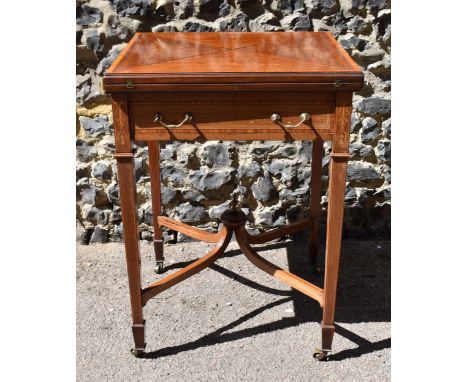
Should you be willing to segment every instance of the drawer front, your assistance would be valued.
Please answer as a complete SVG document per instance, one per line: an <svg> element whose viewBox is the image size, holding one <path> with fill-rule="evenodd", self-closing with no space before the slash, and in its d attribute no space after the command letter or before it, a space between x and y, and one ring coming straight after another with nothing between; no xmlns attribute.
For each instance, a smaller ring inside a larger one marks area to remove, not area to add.
<svg viewBox="0 0 468 382"><path fill-rule="evenodd" d="M320 136L323 140L331 139L335 124L335 93L275 93L256 93L184 93L134 94L130 100L130 118L133 124L135 140L312 140ZM178 125L188 113L193 117L178 127L166 127L162 124ZM289 126L299 124L304 113L309 113L311 120L294 127ZM274 123L271 118L274 113L281 117L278 123ZM155 122L155 114L160 114L160 120Z"/></svg>

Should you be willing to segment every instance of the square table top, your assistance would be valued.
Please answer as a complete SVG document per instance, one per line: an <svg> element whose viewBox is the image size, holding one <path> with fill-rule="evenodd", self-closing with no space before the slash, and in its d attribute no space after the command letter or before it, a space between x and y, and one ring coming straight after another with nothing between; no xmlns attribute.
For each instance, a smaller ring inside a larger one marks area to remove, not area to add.
<svg viewBox="0 0 468 382"><path fill-rule="evenodd" d="M108 91L113 86L130 81L134 84L175 84L272 83L334 83L338 81L345 85L346 90L360 90L363 84L363 75L361 69L328 32L165 32L151 33L136 33L104 75L104 86Z"/></svg>

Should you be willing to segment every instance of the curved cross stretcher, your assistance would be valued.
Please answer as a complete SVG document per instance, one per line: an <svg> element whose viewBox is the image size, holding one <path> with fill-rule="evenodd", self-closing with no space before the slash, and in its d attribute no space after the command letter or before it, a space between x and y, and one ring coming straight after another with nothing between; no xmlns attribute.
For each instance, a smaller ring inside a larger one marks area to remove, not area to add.
<svg viewBox="0 0 468 382"><path fill-rule="evenodd" d="M157 218L159 228L166 227L181 232L190 237L206 242L217 244L206 255L187 266L153 283L142 289L142 302L143 306L152 298L167 289L192 276L208 267L221 257L229 243L234 231L238 243L241 250L251 263L280 281L316 300L323 306L324 300L324 290L275 265L261 257L250 245L267 242L304 229L310 228L312 219L305 219L294 224L255 235L250 235L245 228L246 217L242 211L235 208L227 211L221 217L223 225L218 233L207 232L163 216Z"/></svg>
<svg viewBox="0 0 468 382"><path fill-rule="evenodd" d="M195 239L210 243L216 243L215 247L204 256L187 266L146 287L142 291L142 300L143 306L149 300L165 290L190 277L208 267L216 261L223 254L231 239L233 231L235 233L239 246L244 255L256 266L280 281L316 300L323 306L324 297L322 289L275 265L261 257L250 245L267 242L310 227L311 219L305 219L299 222L282 228L276 229L257 235L250 235L245 229L246 218L243 212L237 209L232 209L225 212L221 218L223 225L218 233L207 232L163 216L158 216L158 226L173 229Z"/></svg>
<svg viewBox="0 0 468 382"><path fill-rule="evenodd" d="M317 273L318 224L320 213L320 191L318 187L311 188L311 207L307 218L286 226L255 235L250 234L245 230L246 215L235 206L224 212L221 218L223 225L219 232L213 233L202 230L160 215L161 207L158 193L160 176L159 167L154 165L158 160L159 146L154 142L149 142L149 154L157 160L150 161L150 171L152 190L154 238L157 272L162 274L163 266L162 226L181 233L192 238L215 245L205 256L142 289L141 284L139 257L132 256L132 252L138 254L137 241L125 240L133 323L132 327L135 346L131 352L136 356L142 355L146 346L145 339L145 324L142 308L153 297L208 267L223 255L234 233L242 252L250 262L273 277L317 301L323 309L322 334L322 347L314 352L314 357L319 360L327 359L330 352L334 334L334 312L339 262L341 227L336 222L342 222L343 204L342 198L330 196L330 206L336 208L329 208L328 217L324 285L323 289L277 266L260 256L252 246L290 235L299 231L306 230L310 232L309 253L312 269ZM332 153L330 170L335 176L330 176L330 189L343 189L346 177L346 164L349 154ZM313 155L315 166L312 172L313 184L320 184L321 160L323 156L323 147L314 145ZM131 164L131 157L120 156L120 168ZM128 171L128 179L121 176L122 182L134 183L132 173ZM136 229L136 222L131 222ZM124 221L129 217L123 215Z"/></svg>
<svg viewBox="0 0 468 382"><path fill-rule="evenodd" d="M134 210L136 203L134 165L133 153L116 153L121 188L133 192L122 192L122 216L125 232L125 244L133 324L132 328L135 345L131 352L137 357L145 351L145 322L142 309L149 300L169 288L205 269L221 257L235 233L240 249L250 262L273 277L319 302L323 310L321 349L316 350L314 357L319 360L327 359L330 352L334 334L334 310L335 310L344 204L344 191L346 180L346 166L350 155L346 152L334 152L330 153L329 200L327 223L324 285L323 289L273 264L260 256L252 246L290 235L299 231L306 230L310 233L309 246L309 256L312 269L315 273L321 272L317 266L318 234L318 227L321 210L320 204L321 194L321 176L323 153L323 142L319 138L314 142L312 153L310 207L307 218L286 226L255 235L250 234L245 230L246 216L236 206L224 212L221 218L223 226L218 233L207 232L161 215L161 192L159 157L159 144L156 140L148 142L152 205L153 211L154 245L156 264L156 274L164 271L163 239L161 227L165 227L201 241L216 244L205 256L187 266L143 288L141 284L141 268L138 245L138 233L137 216ZM345 128L349 119L350 107L337 106L337 116L342 116L342 130L348 132ZM340 103L349 103L351 99L338 97Z"/></svg>

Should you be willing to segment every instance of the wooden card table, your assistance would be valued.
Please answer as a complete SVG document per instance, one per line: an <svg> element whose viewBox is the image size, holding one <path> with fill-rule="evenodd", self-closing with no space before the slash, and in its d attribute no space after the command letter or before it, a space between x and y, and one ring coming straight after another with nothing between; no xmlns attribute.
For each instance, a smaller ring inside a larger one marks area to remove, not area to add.
<svg viewBox="0 0 468 382"><path fill-rule="evenodd" d="M314 352L315 359L326 359L331 348L334 331L334 315L340 253L348 154L350 116L352 109L352 92L363 87L363 73L328 32L262 33L137 33L108 70L103 80L105 91L111 94L122 214L135 347L131 351L136 357L145 351L143 307L151 298L209 266L222 255L234 232L242 252L253 264L280 281L316 300L323 309L321 348ZM249 234L245 228L246 217L235 203L221 216L222 226L218 233L206 232L161 215L159 142L175 140L277 140L281 141L312 140L310 211L307 218L284 227L256 235ZM166 227L196 239L215 244L211 252L187 266L142 289L137 216L133 141L148 141L153 213L154 247L158 274L163 272L163 245L161 228ZM262 258L252 246L304 230L310 230L310 257L312 270L316 269L323 147L324 140L332 142L329 175L329 193L324 284L323 289L298 277Z"/></svg>

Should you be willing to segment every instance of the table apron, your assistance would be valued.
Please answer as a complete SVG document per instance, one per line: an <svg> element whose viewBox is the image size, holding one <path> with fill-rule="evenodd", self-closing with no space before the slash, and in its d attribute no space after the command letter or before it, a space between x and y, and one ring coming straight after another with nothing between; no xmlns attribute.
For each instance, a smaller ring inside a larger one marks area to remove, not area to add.
<svg viewBox="0 0 468 382"><path fill-rule="evenodd" d="M149 141L154 140L164 141L181 140L239 140L243 141L266 140L293 141L298 140L313 140L317 138L324 140L332 140L335 129L335 94L330 92L238 92L220 93L216 92L196 93L168 93L134 94L129 101L129 109L131 125L135 140ZM301 117L306 112L311 120L301 123ZM281 117L281 123L272 122L274 113ZM192 116L191 120L183 120L188 112ZM155 121L156 114L160 116L161 120Z"/></svg>

